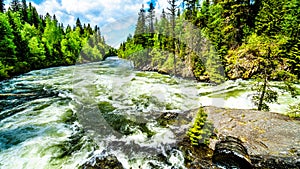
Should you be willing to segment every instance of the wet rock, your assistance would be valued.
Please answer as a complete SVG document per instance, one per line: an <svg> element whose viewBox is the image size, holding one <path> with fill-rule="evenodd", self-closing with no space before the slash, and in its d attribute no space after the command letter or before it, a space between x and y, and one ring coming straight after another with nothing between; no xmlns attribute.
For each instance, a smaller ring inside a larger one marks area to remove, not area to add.
<svg viewBox="0 0 300 169"><path fill-rule="evenodd" d="M220 167L227 168L254 168L263 169L267 168L272 169L282 168L300 169L300 139L299 135L300 121L280 114L269 112L263 112L251 110L228 109L213 107L206 107L204 108L208 115L208 120L210 120L215 128L214 133L216 137L210 139L210 144L208 148L203 145L195 146L191 145L190 140L186 136L186 132L190 126L186 122L191 123L196 116L198 109L191 110L180 113L175 113L169 112L161 114L157 120L160 125L165 126L181 126L174 131L177 140L181 140L177 145L178 149L183 153L185 160L185 164L187 168L219 168L211 162L218 163ZM183 133L177 134L178 130L187 127Z"/></svg>
<svg viewBox="0 0 300 169"><path fill-rule="evenodd" d="M144 64L139 66L138 65L137 69L143 71L150 71L157 72L161 74L170 74L168 75L174 74L174 70L166 67L163 67L153 66L149 64ZM179 77L190 79L194 79L195 77L192 70L189 68L185 66L187 65L183 63L176 65L178 66L176 70L176 76ZM207 80L207 76L205 79ZM204 79L204 76L203 78L200 79Z"/></svg>
<svg viewBox="0 0 300 169"><path fill-rule="evenodd" d="M213 163L214 163L219 166L226 168L238 168L249 169L253 168L246 148L243 146L242 141L237 138L228 136L228 137L223 138L225 139L217 143L214 152L212 159Z"/></svg>
<svg viewBox="0 0 300 169"><path fill-rule="evenodd" d="M188 137L185 137L182 141L178 143L178 148L183 154L185 160L185 164L187 168L192 169L199 169L212 168L213 165L211 161L213 152L213 150L207 146L203 144L197 146L193 146L191 143L191 142Z"/></svg>
<svg viewBox="0 0 300 169"><path fill-rule="evenodd" d="M300 137L299 135L300 121L295 120L281 114L270 112L265 112L250 110L228 109L212 107L206 107L205 109L208 115L208 120L212 121L215 128L216 128L218 136L232 136L238 138L243 141L243 145L247 148L249 156L261 155L280 156L298 157L296 150L300 150ZM212 143L211 148L215 147Z"/></svg>
<svg viewBox="0 0 300 169"><path fill-rule="evenodd" d="M100 155L96 155L94 156L88 161L84 164L83 164L81 168L84 169L123 169L123 167L122 165L114 155L109 155L104 152L103 151Z"/></svg>
<svg viewBox="0 0 300 169"><path fill-rule="evenodd" d="M158 124L162 126L166 126L170 124L174 123L178 116L178 113L166 112L162 114L161 114L157 120Z"/></svg>
<svg viewBox="0 0 300 169"><path fill-rule="evenodd" d="M259 169L271 168L272 169L274 168L279 169L299 169L300 167L300 156L297 158L285 157L281 157L262 155L251 156L251 161L253 162L254 166L254 168Z"/></svg>

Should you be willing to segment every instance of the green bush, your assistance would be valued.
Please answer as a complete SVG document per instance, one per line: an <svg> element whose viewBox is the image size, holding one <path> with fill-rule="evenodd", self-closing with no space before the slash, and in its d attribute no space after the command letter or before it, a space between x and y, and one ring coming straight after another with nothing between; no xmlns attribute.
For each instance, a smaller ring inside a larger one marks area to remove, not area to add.
<svg viewBox="0 0 300 169"><path fill-rule="evenodd" d="M197 114L193 124L191 128L189 130L187 134L188 135L192 145L197 146L201 144L208 145L209 143L209 138L211 137L212 133L212 125L211 123L207 121L207 115L203 108L200 108Z"/></svg>
<svg viewBox="0 0 300 169"><path fill-rule="evenodd" d="M300 103L292 105L289 106L289 111L287 113L288 116L292 118L299 118L300 116Z"/></svg>

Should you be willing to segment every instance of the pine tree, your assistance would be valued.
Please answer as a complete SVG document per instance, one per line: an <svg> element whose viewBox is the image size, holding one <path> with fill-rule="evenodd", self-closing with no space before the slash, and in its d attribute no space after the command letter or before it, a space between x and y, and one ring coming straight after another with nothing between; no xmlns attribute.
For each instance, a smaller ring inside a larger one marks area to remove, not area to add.
<svg viewBox="0 0 300 169"><path fill-rule="evenodd" d="M136 44L142 44L144 47L145 43L144 35L146 32L146 19L144 5L142 5L142 9L141 7L139 14L138 15L138 19L135 30L134 35L134 40Z"/></svg>
<svg viewBox="0 0 300 169"><path fill-rule="evenodd" d="M264 34L268 36L274 36L278 34L281 30L282 23L284 20L285 9L284 8L285 1L267 0L263 0L262 2L261 9L259 12L257 17L256 18L256 28L258 35L260 35Z"/></svg>
<svg viewBox="0 0 300 169"><path fill-rule="evenodd" d="M80 30L80 35L83 35L84 31L84 30L82 26L81 22L79 18L77 18L76 23L76 28L79 28Z"/></svg>
<svg viewBox="0 0 300 169"><path fill-rule="evenodd" d="M23 27L21 19L19 16L19 13L17 12L8 11L7 13L8 17L8 20L13 30L14 40L13 38L14 43L16 46L16 56L18 59L18 61L26 61L28 57L29 54L28 41L22 39L21 35L22 27Z"/></svg>
<svg viewBox="0 0 300 169"><path fill-rule="evenodd" d="M12 28L8 21L8 19L5 15L5 14L0 13L0 54L0 60L3 65L10 65L10 66L14 65L17 60L16 55L16 47L13 41L14 37Z"/></svg>
<svg viewBox="0 0 300 169"><path fill-rule="evenodd" d="M172 37L171 42L171 47L170 52L171 50L173 54L174 68L174 75L176 75L176 63L175 42L175 25L176 27L175 23L175 19L176 15L177 3L176 5L177 0L169 0L167 1L170 7L167 8L170 13L169 13L171 16L171 33Z"/></svg>
<svg viewBox="0 0 300 169"><path fill-rule="evenodd" d="M189 20L193 20L195 16L196 12L196 5L198 2L198 0L184 0L184 2L186 6L186 19Z"/></svg>
<svg viewBox="0 0 300 169"><path fill-rule="evenodd" d="M258 110L269 110L267 103L272 103L277 101L279 93L275 90L273 90L270 81L279 79L284 81L286 85L281 88L292 93L290 94L294 95L294 89L291 83L296 79L295 75L286 69L286 62L281 55L281 46L285 44L288 39L282 35L280 35L273 37L269 37L265 35L258 36L255 32L249 37L248 41L241 46L239 48L229 52L230 57L228 61L229 67L227 67L230 71L231 76L237 77L241 77L246 79L253 78L255 83L253 86L253 90L255 93L252 98L253 102L258 108Z"/></svg>
<svg viewBox="0 0 300 169"><path fill-rule="evenodd" d="M250 8L248 0L227 0L229 1L220 2L224 10L222 16L224 18L226 18L225 22L225 26L224 30L227 30L222 34L224 34L227 42L228 42L228 46L233 47L235 47L241 44L242 40L244 37L244 29L250 26L248 24Z"/></svg>
<svg viewBox="0 0 300 169"><path fill-rule="evenodd" d="M20 3L19 0L12 0L11 4L10 2L10 7L13 12L19 12L21 9L22 8Z"/></svg>
<svg viewBox="0 0 300 169"><path fill-rule="evenodd" d="M149 22L149 31L150 33L154 33L154 21L155 13L154 8L155 10L154 4L151 2L149 5L149 10L148 8L149 16L148 14Z"/></svg>
<svg viewBox="0 0 300 169"><path fill-rule="evenodd" d="M5 11L5 7L4 0L0 0L0 13L4 13Z"/></svg>
<svg viewBox="0 0 300 169"><path fill-rule="evenodd" d="M289 3L285 3L284 7L283 7L286 11L284 15L284 20L281 27L282 29L282 33L289 38L286 44L283 49L283 53L287 56L288 62L291 70L294 74L298 75L298 78L300 78L300 31L299 27L300 23L300 2L297 0L292 0L287 2Z"/></svg>
<svg viewBox="0 0 300 169"><path fill-rule="evenodd" d="M23 21L28 22L28 14L27 9L28 9L27 5L26 0L22 0L21 10L22 12L22 17Z"/></svg>

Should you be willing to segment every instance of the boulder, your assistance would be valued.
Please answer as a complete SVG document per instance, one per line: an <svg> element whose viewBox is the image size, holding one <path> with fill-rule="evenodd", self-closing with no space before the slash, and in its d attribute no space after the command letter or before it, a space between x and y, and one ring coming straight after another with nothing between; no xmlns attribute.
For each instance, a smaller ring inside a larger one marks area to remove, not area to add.
<svg viewBox="0 0 300 169"><path fill-rule="evenodd" d="M246 148L243 146L242 141L237 138L229 136L228 136L216 144L212 159L212 162L218 166L219 166L223 168L236 168L251 169L253 168Z"/></svg>
<svg viewBox="0 0 300 169"><path fill-rule="evenodd" d="M105 154L107 153L103 152L99 155L94 155L90 160L83 164L81 168L84 169L123 169L123 167L121 163L120 163L116 157L116 156L109 154Z"/></svg>

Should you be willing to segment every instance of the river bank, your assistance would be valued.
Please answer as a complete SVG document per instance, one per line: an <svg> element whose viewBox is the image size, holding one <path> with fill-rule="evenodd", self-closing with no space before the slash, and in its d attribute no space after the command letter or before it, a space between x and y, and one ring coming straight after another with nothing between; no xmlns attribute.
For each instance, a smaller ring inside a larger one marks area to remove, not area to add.
<svg viewBox="0 0 300 169"><path fill-rule="evenodd" d="M212 123L216 137L210 140L209 149L197 148L190 145L187 140L180 143L185 151L183 152L192 152L188 157L195 157L190 159L188 165L201 161L206 160L210 161L213 153L211 152L216 150L216 144L228 136L238 138L246 149L249 155L249 158L254 168L300 168L300 137L299 133L300 123L300 119L292 119L281 114L270 112L265 112L250 110L228 109L213 107L205 107L204 109L208 116L207 120ZM195 117L198 111L197 109L188 111L178 116L191 116ZM206 156L203 156L203 152L201 153L198 149L204 150L208 152ZM229 164L231 158L227 157Z"/></svg>
<svg viewBox="0 0 300 169"><path fill-rule="evenodd" d="M288 169L296 169L300 167L300 138L299 133L300 123L300 119L291 119L280 114L268 112L263 112L250 110L228 109L212 107L203 108L208 115L208 120L213 125L214 131L213 135L208 146L201 144L197 146L193 146L185 132L176 132L176 140L181 140L172 148L182 152L184 159L185 168L201 169L199 168L217 168L222 167L215 164L221 160L225 160L227 167L233 165L241 165L237 168L246 167L242 160L237 158L247 159L247 165L249 161L250 168L260 169L265 168ZM190 123L196 116L198 109L194 109L180 113L164 113L157 119L159 123L167 127L176 126L183 126ZM106 157L91 158L94 160L94 167L89 160L82 168L95 168L105 165L108 166L117 164L110 161L118 162L117 158L112 155L107 154ZM213 162L214 156L219 155L220 148L215 145L220 143L223 140L223 147L231 151L234 155L228 154L224 154ZM246 154L241 154L237 149L236 139L245 150ZM159 160L168 162L163 154L157 155ZM122 168L120 163L117 168ZM229 141L233 139L233 144Z"/></svg>

